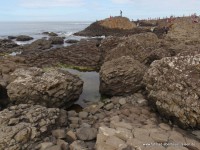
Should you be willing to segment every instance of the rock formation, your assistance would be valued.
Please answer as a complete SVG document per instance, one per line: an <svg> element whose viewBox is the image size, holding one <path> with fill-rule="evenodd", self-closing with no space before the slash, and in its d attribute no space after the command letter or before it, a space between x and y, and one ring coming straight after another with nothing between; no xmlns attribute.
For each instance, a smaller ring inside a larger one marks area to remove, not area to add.
<svg viewBox="0 0 200 150"><path fill-rule="evenodd" d="M21 36L17 36L16 41L28 41L33 40L33 38L29 36L23 35L19 35Z"/></svg>
<svg viewBox="0 0 200 150"><path fill-rule="evenodd" d="M19 104L23 103L28 104L37 104L48 107L62 107L66 108L70 106L69 104L78 99L82 91L83 82L76 76L71 74L70 73L58 70L50 69L46 71L44 71L41 69L34 67L32 68L23 69L18 69L13 72L12 75L13 80L7 87L7 89L8 95L12 103Z"/></svg>
<svg viewBox="0 0 200 150"><path fill-rule="evenodd" d="M200 69L199 71L200 61L200 55L193 56L189 56L169 57L164 58L158 61L156 61L151 64L150 69L146 73L143 80L145 85L148 92L149 101L154 104L157 109L162 116L166 117L176 123L185 128L190 128L188 127L196 128L200 128L200 112L199 107L200 103L199 94L200 89L199 88L200 83L199 82L199 75Z"/></svg>
<svg viewBox="0 0 200 150"><path fill-rule="evenodd" d="M12 106L0 112L0 132L1 130L0 139L0 149L4 150L9 149L9 150L30 149L34 148L37 144L40 141L50 133L49 131L53 129L57 126L61 126L65 124L66 126L65 122L60 121L63 120L67 120L66 115L60 116L61 114L61 110L54 108L47 108L37 105L19 104L21 105Z"/></svg>
<svg viewBox="0 0 200 150"><path fill-rule="evenodd" d="M126 56L126 58L125 56L105 62L102 66L100 72L100 92L103 94L111 96L119 95L123 95L132 94L135 92L136 92L141 89L141 83L140 83L145 72L145 66L136 60L133 59L133 58Z"/></svg>
<svg viewBox="0 0 200 150"><path fill-rule="evenodd" d="M111 17L113 18L108 18L101 21L99 23L101 26L112 29L120 29L129 30L135 28L136 28L136 24L132 22L129 22L131 21L127 18L123 17Z"/></svg>

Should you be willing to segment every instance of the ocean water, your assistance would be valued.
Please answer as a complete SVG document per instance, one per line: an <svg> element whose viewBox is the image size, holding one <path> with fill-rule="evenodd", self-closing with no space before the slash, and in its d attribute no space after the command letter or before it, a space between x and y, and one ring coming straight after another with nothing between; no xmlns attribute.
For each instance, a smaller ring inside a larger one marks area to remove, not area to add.
<svg viewBox="0 0 200 150"><path fill-rule="evenodd" d="M45 31L54 32L61 34L69 35L73 33L81 30L85 28L92 23L90 22L0 22L0 36L17 35L25 34L26 35L36 35L40 34Z"/></svg>
<svg viewBox="0 0 200 150"><path fill-rule="evenodd" d="M41 33L46 32L54 32L58 34L59 36L66 37L66 39L79 39L82 37L78 37L71 35L74 33L80 31L84 29L92 23L90 22L0 22L0 38L7 38L7 36L28 35L34 38L34 40L39 39L44 37L48 37L48 36ZM32 42L31 40L29 43Z"/></svg>

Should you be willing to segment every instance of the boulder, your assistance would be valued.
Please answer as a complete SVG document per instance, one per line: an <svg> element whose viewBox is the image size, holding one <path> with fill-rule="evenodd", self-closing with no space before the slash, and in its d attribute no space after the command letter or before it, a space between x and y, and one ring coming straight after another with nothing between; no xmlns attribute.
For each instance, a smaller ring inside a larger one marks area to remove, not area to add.
<svg viewBox="0 0 200 150"><path fill-rule="evenodd" d="M83 82L76 76L69 73L70 72L65 72L60 70L50 69L46 71L43 70L35 67L24 69L19 69L15 70L12 74L13 79L14 79L7 87L8 97L9 95L10 100L16 104L25 103L39 104L44 106L51 107L69 107L69 104L78 99L82 91Z"/></svg>
<svg viewBox="0 0 200 150"><path fill-rule="evenodd" d="M79 41L78 40L70 39L68 40L66 40L65 43L74 44L74 43L78 43Z"/></svg>
<svg viewBox="0 0 200 150"><path fill-rule="evenodd" d="M8 39L11 40L18 38L15 36L8 36Z"/></svg>
<svg viewBox="0 0 200 150"><path fill-rule="evenodd" d="M27 66L24 63L24 59L22 57L14 56L16 57L8 56L7 57L1 58L0 61L0 109L4 108L9 103L9 99L7 94L7 90L6 88L8 84L12 81L11 73L15 71L15 69L19 68L23 68Z"/></svg>
<svg viewBox="0 0 200 150"><path fill-rule="evenodd" d="M101 68L100 73L100 92L103 94L111 96L118 95L125 95L132 94L135 92L136 92L141 89L142 85L141 84L142 79L145 72L146 68L144 65L130 57L126 56L125 58L125 56L105 62Z"/></svg>
<svg viewBox="0 0 200 150"><path fill-rule="evenodd" d="M148 65L155 60L162 59L160 58L172 56L171 55L170 52L161 47L163 44L164 43L160 40L158 38L154 33L140 33L142 34L137 34L127 37L121 37L123 38L116 40L119 41L119 44L111 49L107 49L107 51L105 51L104 58L104 62L107 61L118 58L122 56L130 56L142 63L146 65ZM106 44L103 44L102 47Z"/></svg>
<svg viewBox="0 0 200 150"><path fill-rule="evenodd" d="M167 57L157 61L154 61L151 65L148 71L145 73L143 81L147 91L148 91L148 95L150 103L154 105L162 116L166 117L179 125L184 128L200 128L200 112L199 107L200 101L199 96L200 90L199 86L200 86L199 78L200 70L199 68L200 64L200 55L196 55L192 56Z"/></svg>
<svg viewBox="0 0 200 150"><path fill-rule="evenodd" d="M49 41L51 41L52 44L64 44L64 40L63 37L51 37L50 36Z"/></svg>
<svg viewBox="0 0 200 150"><path fill-rule="evenodd" d="M33 40L33 38L29 36L23 35L19 35L21 36L17 36L16 41L28 41Z"/></svg>
<svg viewBox="0 0 200 150"><path fill-rule="evenodd" d="M53 32L44 32L41 34L44 34L50 36L57 36L59 35Z"/></svg>
<svg viewBox="0 0 200 150"><path fill-rule="evenodd" d="M57 126L58 124L57 119L59 119L59 116L60 110L56 108L49 108L49 109L38 105L32 106L34 105L23 104L18 105L12 106L0 112L0 128L1 132L0 137L0 149L33 149L37 143L38 141L42 141L44 137L50 135L49 130ZM8 123L13 119L18 119L18 122L10 124Z"/></svg>

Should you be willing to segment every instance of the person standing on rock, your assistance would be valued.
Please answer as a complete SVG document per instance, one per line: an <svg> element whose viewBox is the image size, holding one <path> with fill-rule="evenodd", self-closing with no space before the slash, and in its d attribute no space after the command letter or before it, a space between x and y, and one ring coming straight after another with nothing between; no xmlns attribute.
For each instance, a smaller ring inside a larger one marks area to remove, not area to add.
<svg viewBox="0 0 200 150"><path fill-rule="evenodd" d="M120 15L122 18L122 11L120 9Z"/></svg>

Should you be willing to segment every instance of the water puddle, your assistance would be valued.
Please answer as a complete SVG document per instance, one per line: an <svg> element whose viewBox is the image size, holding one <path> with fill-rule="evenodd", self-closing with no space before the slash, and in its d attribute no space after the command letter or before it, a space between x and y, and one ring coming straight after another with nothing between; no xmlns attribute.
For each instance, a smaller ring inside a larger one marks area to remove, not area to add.
<svg viewBox="0 0 200 150"><path fill-rule="evenodd" d="M92 102L99 101L101 97L100 93L99 92L99 84L100 86L99 73L97 72L81 72L77 70L71 69L67 69L69 68L63 70L66 70L71 73L76 75L80 77L79 78L83 80L84 84L83 87L83 91L79 98L79 100L74 104L77 104L83 107L85 107L87 102L91 102L92 100Z"/></svg>

